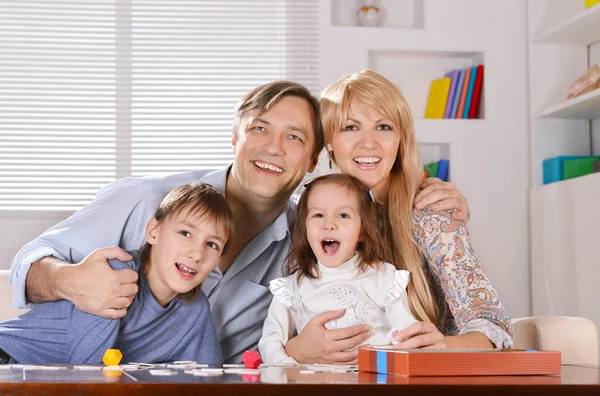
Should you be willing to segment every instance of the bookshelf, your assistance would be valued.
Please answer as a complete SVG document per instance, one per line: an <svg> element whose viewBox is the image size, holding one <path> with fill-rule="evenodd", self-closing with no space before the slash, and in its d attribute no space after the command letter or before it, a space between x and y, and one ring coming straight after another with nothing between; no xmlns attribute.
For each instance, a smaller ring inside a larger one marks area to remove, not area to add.
<svg viewBox="0 0 600 396"><path fill-rule="evenodd" d="M600 292L595 281L600 277L596 248L597 227L600 222L600 173L542 185L543 160L563 155L600 155L600 147L594 144L594 136L600 134L600 89L564 101L567 88L593 64L600 62L600 5L585 10L584 1L560 0L529 0L528 19L530 45L528 53L529 62L530 130L530 156L531 162L530 189L531 290L533 315L557 315L586 317L600 327L600 312L594 302L600 300Z"/></svg>
<svg viewBox="0 0 600 396"><path fill-rule="evenodd" d="M596 89L580 96L570 99L558 104L549 107L541 111L537 117L544 118L578 119L587 120L591 120L600 118L600 89Z"/></svg>
<svg viewBox="0 0 600 396"><path fill-rule="evenodd" d="M406 97L415 119L424 117L431 81L443 77L447 73L456 69L463 69L484 63L484 52L448 51L405 51L371 50L368 54L368 67L379 72L384 75L391 76L392 81L396 84ZM485 118L485 108L483 94L481 100L479 114L479 118ZM396 70L403 70L404 74L398 74Z"/></svg>
<svg viewBox="0 0 600 396"><path fill-rule="evenodd" d="M597 41L600 36L600 7L595 7L580 11L571 17L563 21L542 30L535 39L536 42L540 42L558 44L583 45L587 46Z"/></svg>

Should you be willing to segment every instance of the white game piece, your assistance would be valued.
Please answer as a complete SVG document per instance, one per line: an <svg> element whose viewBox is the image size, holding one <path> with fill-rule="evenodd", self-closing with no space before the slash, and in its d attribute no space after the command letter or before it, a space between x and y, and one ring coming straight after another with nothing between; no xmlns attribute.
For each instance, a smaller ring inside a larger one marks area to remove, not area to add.
<svg viewBox="0 0 600 396"><path fill-rule="evenodd" d="M351 369L339 368L335 368L331 371L334 373L343 373L352 372L355 370Z"/></svg>
<svg viewBox="0 0 600 396"><path fill-rule="evenodd" d="M246 366L243 364L223 364L223 367L226 368L243 368Z"/></svg>
<svg viewBox="0 0 600 396"><path fill-rule="evenodd" d="M135 365L143 367L154 367L157 365L155 364L143 363L133 362L129 362L130 365Z"/></svg>
<svg viewBox="0 0 600 396"><path fill-rule="evenodd" d="M103 368L100 366L74 366L73 368L74 370L89 371L101 370Z"/></svg>
<svg viewBox="0 0 600 396"><path fill-rule="evenodd" d="M179 374L175 371L167 370L151 370L153 369L149 370L150 374L154 376L168 376L175 375Z"/></svg>
<svg viewBox="0 0 600 396"><path fill-rule="evenodd" d="M194 361L175 361L172 363L177 365L181 364L185 364L183 365L192 364L198 364Z"/></svg>
<svg viewBox="0 0 600 396"><path fill-rule="evenodd" d="M314 374L317 372L310 370L300 370L300 374Z"/></svg>
<svg viewBox="0 0 600 396"><path fill-rule="evenodd" d="M222 373L224 373L224 369L218 368L201 368L201 371L204 372Z"/></svg>
<svg viewBox="0 0 600 396"><path fill-rule="evenodd" d="M205 377L212 376L219 376L223 375L223 372L216 372L198 371L200 372L196 372L192 375L197 376L201 376Z"/></svg>

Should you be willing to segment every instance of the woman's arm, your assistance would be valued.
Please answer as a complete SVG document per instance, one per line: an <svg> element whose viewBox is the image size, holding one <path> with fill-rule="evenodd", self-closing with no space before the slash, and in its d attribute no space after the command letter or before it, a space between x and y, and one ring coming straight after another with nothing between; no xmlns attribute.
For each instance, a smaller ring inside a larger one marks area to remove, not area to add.
<svg viewBox="0 0 600 396"><path fill-rule="evenodd" d="M443 290L446 302L455 320L459 331L458 336L447 337L448 347L486 347L482 335L494 344L496 348L511 348L513 344L512 339L513 329L511 321L497 293L486 276L472 247L467 229L461 221L455 221L448 212L434 212L429 207L421 211L417 210L413 212L413 228L415 239L423 248L429 266Z"/></svg>

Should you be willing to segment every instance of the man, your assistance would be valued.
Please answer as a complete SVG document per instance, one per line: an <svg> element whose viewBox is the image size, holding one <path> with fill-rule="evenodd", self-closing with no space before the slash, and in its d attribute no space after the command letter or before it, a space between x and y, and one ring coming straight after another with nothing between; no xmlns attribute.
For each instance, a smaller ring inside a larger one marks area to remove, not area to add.
<svg viewBox="0 0 600 396"><path fill-rule="evenodd" d="M256 348L272 296L268 289L269 280L282 276L282 267L290 246L290 230L294 217L294 207L289 198L307 172L313 172L323 144L318 102L305 87L293 82L277 81L258 87L243 98L235 109L232 143L235 160L231 166L217 171L203 170L158 177L122 178L102 188L90 204L23 247L11 263L11 278L15 306L22 307L45 301L67 299L83 311L111 318L123 317L137 292L137 273L128 270L114 271L107 264L107 259L129 260L130 256L122 250L137 250L144 244L144 225L153 215L161 199L172 189L182 184L199 181L210 183L224 194L233 211L235 228L228 251L217 268L202 284L202 290L208 297L225 362L240 362L243 351ZM369 336L369 330L359 325L346 329L322 331L332 335L326 347L334 351L340 345L357 345ZM324 313L314 320L320 324L344 313ZM428 196L437 201L441 190L434 188ZM349 361L355 359L356 352L349 352L343 357Z"/></svg>

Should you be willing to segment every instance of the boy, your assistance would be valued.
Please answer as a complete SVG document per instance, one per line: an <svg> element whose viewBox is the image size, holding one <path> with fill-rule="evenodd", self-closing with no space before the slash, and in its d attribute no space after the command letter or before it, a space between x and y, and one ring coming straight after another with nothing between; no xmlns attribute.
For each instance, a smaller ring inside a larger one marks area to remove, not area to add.
<svg viewBox="0 0 600 396"><path fill-rule="evenodd" d="M230 207L221 193L209 184L199 183L180 186L171 191L161 202L154 216L145 226L146 243L139 252L131 252L133 260L125 263L117 260L110 260L111 267L116 270L131 269L139 273L139 292L123 319L109 319L85 313L76 308L71 302L64 300L39 304L30 311L14 319L0 323L0 359L5 363L45 364L54 363L100 363L106 350L110 348L121 349L124 361L160 362L186 360L215 364L222 363L222 356L206 297L200 290L201 283L214 270L226 248L228 240L233 231L233 219Z"/></svg>

